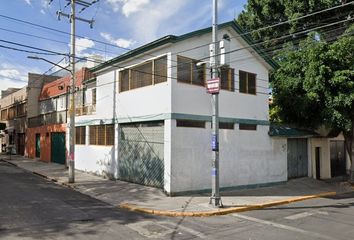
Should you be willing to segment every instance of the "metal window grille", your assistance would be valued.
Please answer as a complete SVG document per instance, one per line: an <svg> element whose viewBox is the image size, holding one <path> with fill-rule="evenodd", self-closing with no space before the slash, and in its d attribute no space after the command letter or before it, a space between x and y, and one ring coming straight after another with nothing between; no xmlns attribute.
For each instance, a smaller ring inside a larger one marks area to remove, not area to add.
<svg viewBox="0 0 354 240"><path fill-rule="evenodd" d="M200 128L205 128L205 121L189 120L176 120L176 126L179 127L183 127Z"/></svg>
<svg viewBox="0 0 354 240"><path fill-rule="evenodd" d="M234 123L226 122L219 122L219 129L226 129L233 130L234 128Z"/></svg>
<svg viewBox="0 0 354 240"><path fill-rule="evenodd" d="M80 127L76 127L75 132L75 142L76 144L85 145L86 143L86 127L84 126L78 126Z"/></svg>
<svg viewBox="0 0 354 240"><path fill-rule="evenodd" d="M110 145L114 145L114 125L112 124L108 125L97 125L89 126L89 136L90 140L89 141L90 145L104 145L108 146Z"/></svg>
<svg viewBox="0 0 354 240"><path fill-rule="evenodd" d="M257 125L255 124L241 124L240 122L239 126L239 130L247 130L256 131L257 129Z"/></svg>

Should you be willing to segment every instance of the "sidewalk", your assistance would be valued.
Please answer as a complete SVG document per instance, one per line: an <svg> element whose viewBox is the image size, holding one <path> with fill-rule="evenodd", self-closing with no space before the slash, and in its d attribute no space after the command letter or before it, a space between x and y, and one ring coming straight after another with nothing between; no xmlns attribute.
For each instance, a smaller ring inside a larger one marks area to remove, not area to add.
<svg viewBox="0 0 354 240"><path fill-rule="evenodd" d="M52 163L45 163L37 160L25 158L21 156L11 156L0 155L0 159L4 160L21 168L34 173L50 180L74 189L82 193L103 201L115 206L125 208L131 210L158 215L171 216L211 216L246 211L304 200L319 197L326 197L350 191L354 189L346 183L328 183L307 178L291 180L284 184L271 187L233 191L221 192L222 200L224 207L219 209L214 208L208 204L210 194L197 194L188 196L168 197L159 189L121 181L114 181L90 174L79 171L75 171L75 178L76 182L73 184L67 184L67 178L68 174L67 170L63 165Z"/></svg>

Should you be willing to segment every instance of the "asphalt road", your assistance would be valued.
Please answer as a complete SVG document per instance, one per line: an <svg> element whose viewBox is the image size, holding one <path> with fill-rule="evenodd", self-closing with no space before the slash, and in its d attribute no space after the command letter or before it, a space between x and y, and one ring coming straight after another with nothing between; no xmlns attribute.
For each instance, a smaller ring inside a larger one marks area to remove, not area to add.
<svg viewBox="0 0 354 240"><path fill-rule="evenodd" d="M242 239L248 240L255 239L265 240L284 239L341 239L345 240L354 239L354 193L342 195L332 198L315 199L267 209L225 216L202 218L178 218L160 217L135 213L123 210L70 189L58 185L33 174L11 165L0 161L0 239L98 239L102 240L119 239Z"/></svg>

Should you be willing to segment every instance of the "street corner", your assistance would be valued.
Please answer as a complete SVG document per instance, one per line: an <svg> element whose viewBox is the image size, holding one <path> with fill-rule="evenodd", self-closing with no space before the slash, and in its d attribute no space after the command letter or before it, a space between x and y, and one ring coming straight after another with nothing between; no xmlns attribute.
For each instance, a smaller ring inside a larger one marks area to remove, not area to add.
<svg viewBox="0 0 354 240"><path fill-rule="evenodd" d="M144 206L139 206L138 204L124 203L117 206L120 208L125 209L131 211L148 214L161 216L176 217L208 217L225 215L229 214L249 211L272 207L297 202L308 200L316 198L321 198L333 196L337 195L337 192L324 192L317 194L309 195L294 197L276 201L270 201L258 204L252 204L240 206L224 206L220 208L203 211L180 211L164 209L153 208L149 208Z"/></svg>

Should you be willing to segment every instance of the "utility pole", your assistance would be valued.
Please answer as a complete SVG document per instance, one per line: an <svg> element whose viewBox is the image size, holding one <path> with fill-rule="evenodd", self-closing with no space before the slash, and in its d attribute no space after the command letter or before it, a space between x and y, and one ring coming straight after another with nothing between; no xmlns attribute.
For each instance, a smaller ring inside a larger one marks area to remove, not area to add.
<svg viewBox="0 0 354 240"><path fill-rule="evenodd" d="M75 5L77 4L83 6L82 11L94 3L88 3L82 0L68 0L68 5L71 4L71 14L66 14L60 11L57 11L58 19L62 16L69 18L71 25L71 35L70 64L71 68L70 95L70 100L69 111L70 119L68 124L67 122L67 130L69 133L68 141L69 145L67 152L67 159L66 159L68 166L69 173L68 180L69 183L75 183L75 116L76 112L75 103L75 91L76 87L75 68L75 25L75 21L78 20L89 23L91 28L92 28L94 20L88 20L81 18L77 18L75 15ZM97 0L93 2L98 2Z"/></svg>
<svg viewBox="0 0 354 240"><path fill-rule="evenodd" d="M219 98L218 93L212 93L212 146L213 144L212 151L212 194L210 198L210 203L215 207L221 207L222 205L219 190ZM217 16L217 0L212 0L213 2L212 32L212 42L210 54L211 76L212 79L216 79L219 77L218 66L219 63L218 58L218 40L217 33L218 35ZM220 79L219 82L220 85Z"/></svg>

